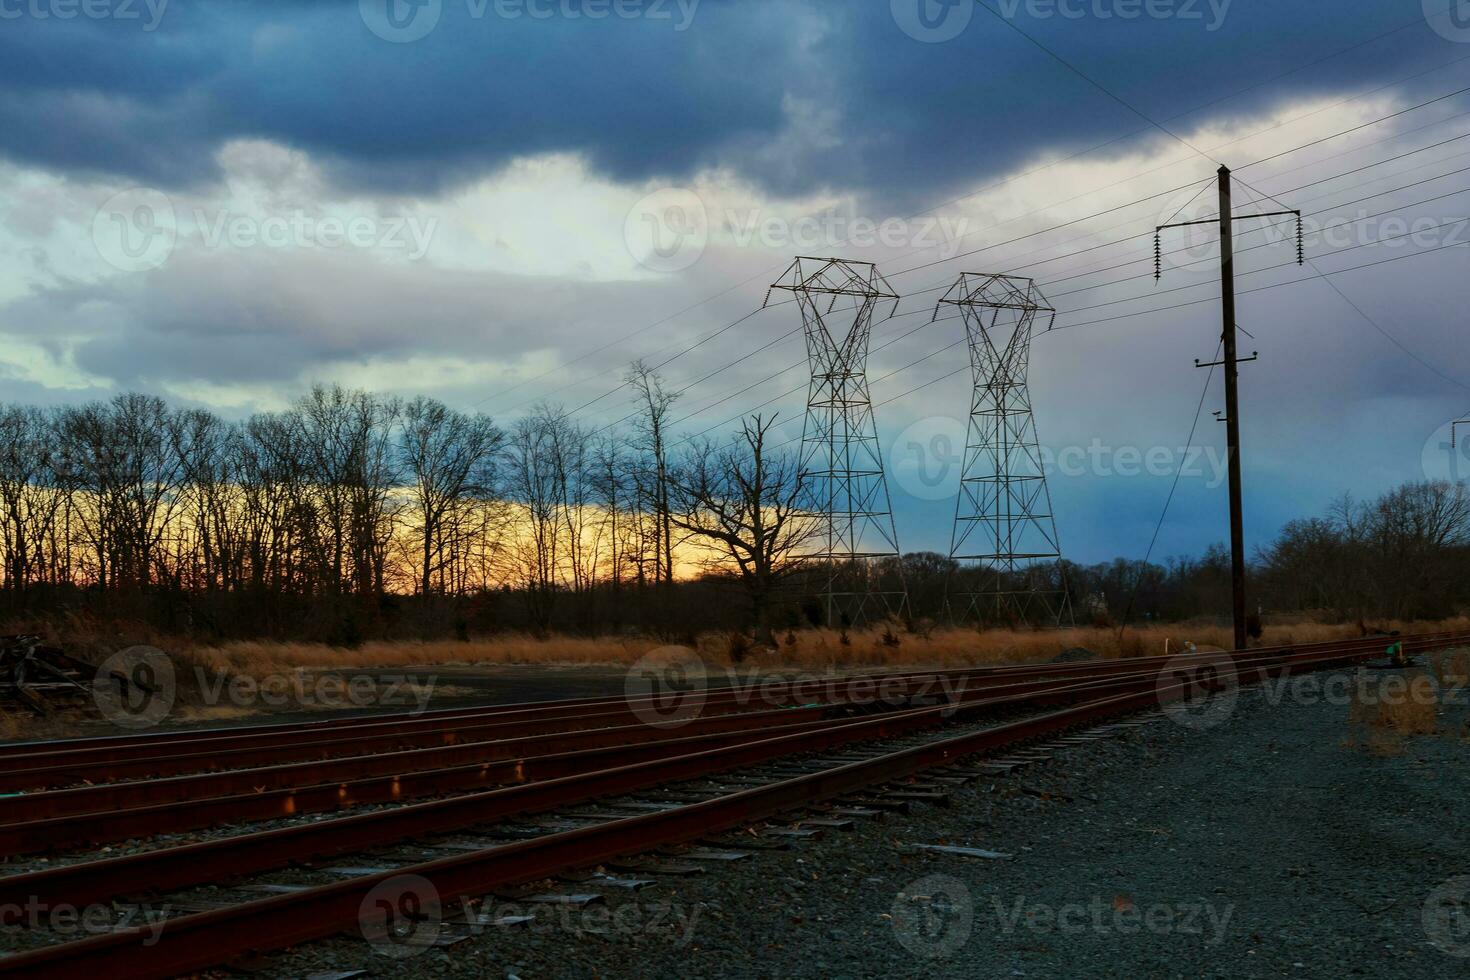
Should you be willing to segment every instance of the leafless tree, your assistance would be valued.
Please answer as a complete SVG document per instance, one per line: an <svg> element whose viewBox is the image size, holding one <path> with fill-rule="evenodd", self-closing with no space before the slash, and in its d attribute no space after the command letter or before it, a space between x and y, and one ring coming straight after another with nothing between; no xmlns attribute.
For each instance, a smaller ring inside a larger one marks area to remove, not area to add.
<svg viewBox="0 0 1470 980"><path fill-rule="evenodd" d="M204 410L190 410L177 413L168 429L173 451L180 463L188 517L184 531L194 542L174 557L174 576L181 581L187 573L192 586L211 591L238 585L243 575L244 546L241 512L239 430Z"/></svg>
<svg viewBox="0 0 1470 980"><path fill-rule="evenodd" d="M520 529L508 546L514 574L524 594L529 617L538 631L549 627L560 583L562 528L561 518L562 468L556 457L557 428L562 417L561 410L542 405L530 416L517 420L511 431L507 449L507 495L518 511L516 519Z"/></svg>
<svg viewBox="0 0 1470 980"><path fill-rule="evenodd" d="M630 528L635 523L629 520L629 500L627 458L621 436L615 432L597 440L591 451L592 458L589 481L592 503L602 512L598 536L605 540L608 555L607 578L611 595L610 609L613 627L617 630L622 624L622 597L623 571L632 548Z"/></svg>
<svg viewBox="0 0 1470 980"><path fill-rule="evenodd" d="M87 506L77 508L78 522L94 552L97 581L103 585L134 590L153 580L158 549L176 515L184 470L168 432L174 421L162 399L136 394L123 394L106 403L96 403L63 411L58 431L61 444L59 456L68 484L87 491Z"/></svg>
<svg viewBox="0 0 1470 980"><path fill-rule="evenodd" d="M489 505L496 492L496 464L505 436L486 415L468 415L453 411L436 400L420 397L408 402L403 409L400 451L403 470L412 477L412 500L421 559L417 575L420 594L428 595L433 591L448 592L448 572L460 562L467 535L473 526L466 513L478 505Z"/></svg>
<svg viewBox="0 0 1470 980"><path fill-rule="evenodd" d="M649 466L639 473L640 490L650 502L654 525L654 585L665 586L672 583L674 575L673 544L668 452L669 412L679 396L666 390L660 375L643 361L639 360L632 363L624 381L635 391L639 409L635 426L641 437L639 447L647 456Z"/></svg>
<svg viewBox="0 0 1470 980"><path fill-rule="evenodd" d="M56 522L64 500L53 477L55 430L52 417L36 408L15 406L0 410L0 506L5 556L4 581L9 588L22 592L29 585L46 577L48 566L54 565L54 556L47 555L56 539Z"/></svg>
<svg viewBox="0 0 1470 980"><path fill-rule="evenodd" d="M1364 515L1373 559L1377 563L1389 613L1399 618L1442 612L1445 599L1452 594L1456 568L1447 560L1455 549L1464 549L1470 542L1470 492L1465 485L1442 482L1410 483L1381 497Z"/></svg>
<svg viewBox="0 0 1470 980"><path fill-rule="evenodd" d="M741 432L721 447L706 441L693 446L672 479L673 522L709 548L713 565L726 568L733 562L750 600L752 623L757 643L773 644L768 612L773 595L781 581L795 571L802 559L803 551L818 529L819 521L797 505L803 494L803 478L796 456L770 450L767 441L776 420L755 415L743 421Z"/></svg>
<svg viewBox="0 0 1470 980"><path fill-rule="evenodd" d="M326 535L318 539L318 556L339 591L355 590L364 598L382 594L386 556L395 518L391 495L399 481L391 431L402 407L397 400L379 398L367 392L317 386L296 407L291 416L298 432L308 484Z"/></svg>

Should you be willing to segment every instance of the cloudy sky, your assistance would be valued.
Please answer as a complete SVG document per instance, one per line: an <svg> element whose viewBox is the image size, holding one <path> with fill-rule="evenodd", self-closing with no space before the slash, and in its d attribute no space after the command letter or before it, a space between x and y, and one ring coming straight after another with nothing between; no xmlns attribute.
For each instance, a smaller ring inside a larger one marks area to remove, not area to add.
<svg viewBox="0 0 1470 980"><path fill-rule="evenodd" d="M1470 411L1470 230L1470 0L275 0L0 0L0 372L6 401L53 405L138 389L235 417L282 407L316 381L432 396L509 421L541 399L563 404L594 429L632 411L620 374L631 358L647 358L680 390L679 431L717 435L745 411L780 411L788 438L800 436L806 363L794 306L755 311L796 253L874 261L902 297L895 318L875 324L869 373L903 547L947 549L970 391L961 324L928 321L936 299L962 271L1032 276L1057 309L1056 328L1034 340L1031 387L1065 551L1080 561L1142 555L1178 469L1184 473L1155 557L1195 552L1225 536L1220 378L1210 387L1192 447L1186 445L1220 331L1217 255L1208 230L1166 232L1163 281L1153 281L1153 226L1213 216L1215 168L1232 166L1239 213L1303 209L1308 266L1295 266L1294 227L1243 220L1237 240L1243 353L1261 353L1241 370L1249 537L1254 544L1344 492L1370 496L1407 479L1470 474L1470 452L1447 451L1448 422Z"/></svg>

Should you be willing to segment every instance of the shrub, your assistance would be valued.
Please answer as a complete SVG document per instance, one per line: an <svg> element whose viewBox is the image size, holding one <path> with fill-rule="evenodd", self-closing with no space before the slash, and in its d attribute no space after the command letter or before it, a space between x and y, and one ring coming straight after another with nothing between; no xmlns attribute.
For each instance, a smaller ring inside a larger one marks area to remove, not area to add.
<svg viewBox="0 0 1470 980"><path fill-rule="evenodd" d="M752 646L750 638L740 631L732 631L727 638L727 655L731 663L737 664L743 662L751 651Z"/></svg>

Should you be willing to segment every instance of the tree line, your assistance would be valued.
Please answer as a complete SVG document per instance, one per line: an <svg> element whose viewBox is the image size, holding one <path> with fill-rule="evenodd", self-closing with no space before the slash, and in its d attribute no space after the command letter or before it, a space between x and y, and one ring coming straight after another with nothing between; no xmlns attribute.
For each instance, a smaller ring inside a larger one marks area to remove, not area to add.
<svg viewBox="0 0 1470 980"><path fill-rule="evenodd" d="M173 408L157 397L129 393L107 401L47 410L11 404L0 409L0 608L13 619L70 613L147 622L161 629L218 637L272 635L351 643L368 637L461 635L501 628L548 630L690 629L701 617L678 613L691 581L716 568L743 585L753 623L764 631L771 600L793 565L813 522L794 505L800 483L792 457L767 450L772 420L753 416L729 444L670 438L669 417L676 399L655 372L635 361L625 378L639 405L626 426L597 430L578 423L560 406L542 404L504 429L484 414L459 412L431 398L400 399L336 386L317 386L288 409L231 422L203 409Z"/></svg>
<svg viewBox="0 0 1470 980"><path fill-rule="evenodd" d="M48 410L25 406L0 406L0 609L13 624L75 616L209 638L276 637L352 644L368 638L466 637L500 630L607 632L634 630L681 636L708 629L752 631L761 643L778 631L821 623L821 606L803 593L804 553L822 526L803 504L803 475L794 454L772 443L774 419L753 415L724 440L676 439L669 429L676 396L648 366L634 362L625 378L638 407L623 425L593 429L547 403L502 428L486 415L457 411L429 398L402 399L334 386L316 387L289 408L234 421L139 394ZM1470 568L1470 500L1463 485L1411 484L1370 503L1340 500L1325 517L1292 522L1252 563L1252 595L1269 611L1316 611L1343 618L1446 616L1464 607ZM1228 608L1229 562L1218 545L1198 559L1056 566L1052 588L1069 590L1079 623L1164 620L1216 615ZM920 552L870 567L839 570L885 591L907 588L915 620L942 621L945 592L965 572L943 555Z"/></svg>

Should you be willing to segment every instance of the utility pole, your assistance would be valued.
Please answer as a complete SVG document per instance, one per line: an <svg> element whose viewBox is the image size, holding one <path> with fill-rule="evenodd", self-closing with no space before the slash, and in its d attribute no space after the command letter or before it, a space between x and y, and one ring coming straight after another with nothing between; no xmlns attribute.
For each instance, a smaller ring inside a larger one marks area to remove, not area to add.
<svg viewBox="0 0 1470 980"><path fill-rule="evenodd" d="M1247 643L1242 483L1239 413L1237 346L1233 257L1233 215L1230 171L1223 164L1218 170L1224 373L1232 560L1232 611L1235 649L1244 649Z"/></svg>
<svg viewBox="0 0 1470 980"><path fill-rule="evenodd" d="M1232 613L1235 650L1244 649L1247 645L1243 500L1238 381L1237 330L1233 259L1233 231L1236 220L1294 215L1296 219L1298 265L1303 263L1301 211L1292 210L1236 216L1233 212L1231 170L1222 164L1218 171L1218 217L1221 272L1223 361L1203 364L1196 360L1196 367L1224 366L1226 414L1230 522L1232 561ZM1157 226L1155 237L1156 281L1162 274L1162 254L1158 236L1163 229L1212 223L1210 219ZM1259 355L1254 353L1244 361L1255 360Z"/></svg>

